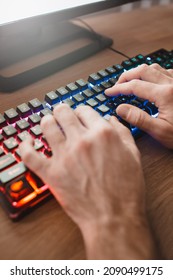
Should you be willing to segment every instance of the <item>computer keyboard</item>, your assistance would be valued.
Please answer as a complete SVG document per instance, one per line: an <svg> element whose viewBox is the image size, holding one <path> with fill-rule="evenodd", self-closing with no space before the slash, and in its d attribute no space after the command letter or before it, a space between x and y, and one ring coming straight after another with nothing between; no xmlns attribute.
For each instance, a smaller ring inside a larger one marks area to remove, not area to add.
<svg viewBox="0 0 173 280"><path fill-rule="evenodd" d="M140 108L152 116L156 118L158 111L154 104L146 100L137 97L133 95L125 96L121 94L115 97L109 97L104 94L104 90L114 85L122 73L141 64L145 63L149 65L155 63L159 64L166 69L173 69L173 51L168 51L164 49L160 49L148 55L144 56L140 54L128 60L123 61L121 64L115 64L90 75L87 81L80 79L74 82L70 83L63 87L60 87L46 94L43 102L36 98L31 100L26 103L20 104L15 108L11 108L0 115L0 203L7 213L10 218L15 220L21 217L32 209L33 209L51 196L48 185L44 184L35 174L26 168L21 159L19 148L19 143L26 139L30 135L34 138L35 144L35 149L47 157L51 157L52 154L47 142L40 128L40 121L42 117L48 114L52 114L54 107L58 104L62 102L67 104L74 109L78 106L83 105L89 105L95 110L99 112L102 117L108 119L110 115L114 115L125 125L130 129L133 136L137 137L140 133L139 129L128 124L117 116L115 110L119 104L126 103L131 104Z"/></svg>

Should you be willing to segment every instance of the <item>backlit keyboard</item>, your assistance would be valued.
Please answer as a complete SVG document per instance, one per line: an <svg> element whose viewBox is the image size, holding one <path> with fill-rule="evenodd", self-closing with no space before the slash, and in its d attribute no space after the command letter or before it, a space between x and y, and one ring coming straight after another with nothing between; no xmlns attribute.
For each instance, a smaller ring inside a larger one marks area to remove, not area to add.
<svg viewBox="0 0 173 280"><path fill-rule="evenodd" d="M21 160L19 149L19 143L24 140L30 135L34 138L35 144L35 149L47 157L51 157L51 151L41 130L40 125L40 121L42 117L48 114L52 114L54 107L58 104L62 102L67 104L74 109L78 106L83 105L89 105L107 120L110 115L115 115L120 121L130 129L134 137L138 136L140 132L137 128L128 124L117 116L115 110L120 104L125 103L131 104L140 108L152 116L156 118L158 111L154 104L146 100L137 97L133 95L125 96L121 95L114 97L108 97L104 94L104 90L114 85L122 73L141 64L145 63L149 65L155 63L159 64L166 69L173 69L173 51L168 51L161 49L146 56L140 54L128 60L123 61L121 64L115 64L90 75L87 81L80 79L65 86L49 92L45 96L44 102L36 98L19 105L15 108L11 108L0 115L0 203L7 212L11 219L17 219L47 199L50 195L49 189L37 176L27 169Z"/></svg>

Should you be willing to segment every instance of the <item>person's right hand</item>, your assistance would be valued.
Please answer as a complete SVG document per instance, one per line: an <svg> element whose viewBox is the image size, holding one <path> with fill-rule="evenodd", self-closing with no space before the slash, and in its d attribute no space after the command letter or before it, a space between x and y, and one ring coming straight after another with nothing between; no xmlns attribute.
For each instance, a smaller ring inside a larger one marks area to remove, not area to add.
<svg viewBox="0 0 173 280"><path fill-rule="evenodd" d="M106 94L110 96L114 96L120 94L128 95L133 94L141 98L147 99L151 102L155 103L158 108L159 113L157 118L152 117L142 110L132 105L127 104L123 104L119 105L116 111L119 116L128 122L151 135L154 138L160 142L167 147L173 149L173 70L166 70L157 64L154 64L150 66L144 64L136 68L123 73L120 77L117 83L111 88L106 90Z"/></svg>

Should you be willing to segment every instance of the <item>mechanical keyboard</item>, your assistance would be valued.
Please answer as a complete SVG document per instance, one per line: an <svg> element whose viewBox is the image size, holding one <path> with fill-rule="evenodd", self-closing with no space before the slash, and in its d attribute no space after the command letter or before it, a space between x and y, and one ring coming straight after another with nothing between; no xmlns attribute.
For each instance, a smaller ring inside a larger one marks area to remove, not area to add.
<svg viewBox="0 0 173 280"><path fill-rule="evenodd" d="M173 69L173 51L168 51L164 49L160 49L150 54L145 56L141 54L124 61L120 64L115 64L90 75L89 74L88 80L80 79L65 86L49 92L45 96L44 102L35 98L26 103L20 104L15 108L11 108L0 115L0 205L4 208L11 219L16 220L40 204L51 196L48 185L45 185L34 173L27 169L21 160L20 152L18 147L20 142L26 139L30 134L34 139L35 149L47 157L51 157L52 153L40 128L40 121L42 117L48 114L52 114L54 107L58 104L62 102L67 104L74 109L78 106L83 105L89 105L107 120L111 114L115 116L126 126L130 129L133 136L137 137L140 133L139 129L128 124L117 116L115 110L117 106L123 103L128 103L138 107L145 111L153 117L157 117L158 111L154 104L146 100L137 97L133 95L125 96L121 94L115 97L109 97L104 94L104 90L114 85L122 73L141 64L145 63L149 65L156 63L160 64L164 69Z"/></svg>

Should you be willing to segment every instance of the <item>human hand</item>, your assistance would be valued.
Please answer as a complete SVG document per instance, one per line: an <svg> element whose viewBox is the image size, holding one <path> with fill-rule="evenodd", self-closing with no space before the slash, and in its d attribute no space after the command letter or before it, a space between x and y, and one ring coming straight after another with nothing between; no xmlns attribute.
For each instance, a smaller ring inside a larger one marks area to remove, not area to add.
<svg viewBox="0 0 173 280"><path fill-rule="evenodd" d="M145 210L145 198L144 181L139 152L130 133L130 131L117 121L115 117L112 117L109 122L100 117L97 112L86 106L82 106L73 111L66 104L55 107L53 116L49 115L42 119L41 126L43 132L52 150L53 154L52 158L44 158L34 150L32 143L27 141L22 143L20 147L22 159L26 165L33 171L44 181L49 184L51 191L67 213L77 224L83 233L84 239L88 249L88 255L92 258L150 258L151 248L151 239L147 222ZM134 252L131 251L135 239ZM104 241L108 243L108 247L105 246ZM127 248L123 248L126 244ZM96 245L92 246L94 242Z"/></svg>
<svg viewBox="0 0 173 280"><path fill-rule="evenodd" d="M116 112L119 116L128 122L151 135L154 138L167 147L173 149L173 70L166 70L157 64L154 64L150 66L144 64L136 68L123 73L120 77L116 85L111 88L106 90L105 93L110 96L114 96L120 93L126 95L133 94L141 98L149 100L150 102L154 102L159 112L158 117L154 118L148 115L147 113L136 107L128 104L122 104L117 107Z"/></svg>

